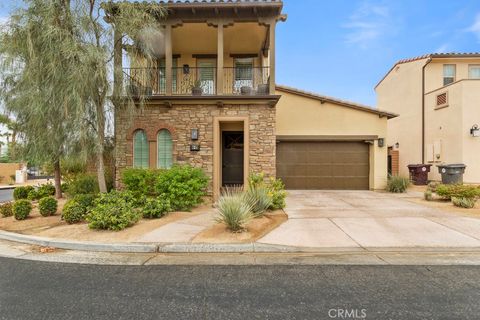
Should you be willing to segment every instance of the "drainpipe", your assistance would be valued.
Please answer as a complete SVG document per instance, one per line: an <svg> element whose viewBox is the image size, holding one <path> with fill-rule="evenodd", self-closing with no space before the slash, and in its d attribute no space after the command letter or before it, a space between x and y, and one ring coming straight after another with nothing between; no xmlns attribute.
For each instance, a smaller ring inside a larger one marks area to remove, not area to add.
<svg viewBox="0 0 480 320"><path fill-rule="evenodd" d="M422 68L422 164L425 164L425 68L432 60L431 56L427 61Z"/></svg>

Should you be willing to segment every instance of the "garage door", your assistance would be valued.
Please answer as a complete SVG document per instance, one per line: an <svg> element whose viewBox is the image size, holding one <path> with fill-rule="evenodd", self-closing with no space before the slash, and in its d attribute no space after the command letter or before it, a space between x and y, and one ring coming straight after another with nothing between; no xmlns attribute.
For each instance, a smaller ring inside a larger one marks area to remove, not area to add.
<svg viewBox="0 0 480 320"><path fill-rule="evenodd" d="M369 146L364 142L304 142L282 141L277 144L277 157L276 162L277 172L277 176L283 180L287 189L301 189L364 190L369 190Z"/></svg>

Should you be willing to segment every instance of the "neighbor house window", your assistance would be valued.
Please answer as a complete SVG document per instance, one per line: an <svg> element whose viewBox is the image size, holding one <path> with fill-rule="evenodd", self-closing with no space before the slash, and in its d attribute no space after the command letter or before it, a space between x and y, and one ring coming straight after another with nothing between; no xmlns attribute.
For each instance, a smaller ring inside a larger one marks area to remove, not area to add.
<svg viewBox="0 0 480 320"><path fill-rule="evenodd" d="M443 84L444 86L454 82L455 81L456 67L454 64L447 64L443 65Z"/></svg>
<svg viewBox="0 0 480 320"><path fill-rule="evenodd" d="M472 79L480 79L480 65L469 65L469 78Z"/></svg>
<svg viewBox="0 0 480 320"><path fill-rule="evenodd" d="M144 130L138 130L134 133L133 146L133 157L134 155L133 167L138 168L149 168L149 151L147 138L146 134Z"/></svg>
<svg viewBox="0 0 480 320"><path fill-rule="evenodd" d="M164 169L171 168L173 161L173 146L171 134L167 129L163 129L158 132L157 139L157 168Z"/></svg>

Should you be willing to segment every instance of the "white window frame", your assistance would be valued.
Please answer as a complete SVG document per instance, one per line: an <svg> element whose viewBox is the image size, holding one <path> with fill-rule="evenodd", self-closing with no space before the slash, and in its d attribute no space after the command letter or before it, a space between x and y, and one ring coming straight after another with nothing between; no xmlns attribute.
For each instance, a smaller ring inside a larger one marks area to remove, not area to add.
<svg viewBox="0 0 480 320"><path fill-rule="evenodd" d="M476 70L476 68L480 69L480 64L470 64L468 67L469 75L469 79L480 79L480 76L477 78L472 77L471 70L475 68Z"/></svg>
<svg viewBox="0 0 480 320"><path fill-rule="evenodd" d="M456 81L456 65L454 64L443 64L443 86L449 85L450 84ZM453 67L453 77L451 76L447 76L445 73L447 65L449 67ZM445 83L445 80L452 78L453 78L451 82Z"/></svg>

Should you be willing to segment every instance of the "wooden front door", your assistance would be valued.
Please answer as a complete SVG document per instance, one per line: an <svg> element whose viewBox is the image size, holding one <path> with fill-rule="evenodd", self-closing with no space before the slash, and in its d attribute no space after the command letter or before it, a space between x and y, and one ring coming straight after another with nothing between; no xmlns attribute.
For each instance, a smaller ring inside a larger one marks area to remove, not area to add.
<svg viewBox="0 0 480 320"><path fill-rule="evenodd" d="M222 132L222 186L241 185L244 183L244 136L243 132Z"/></svg>

